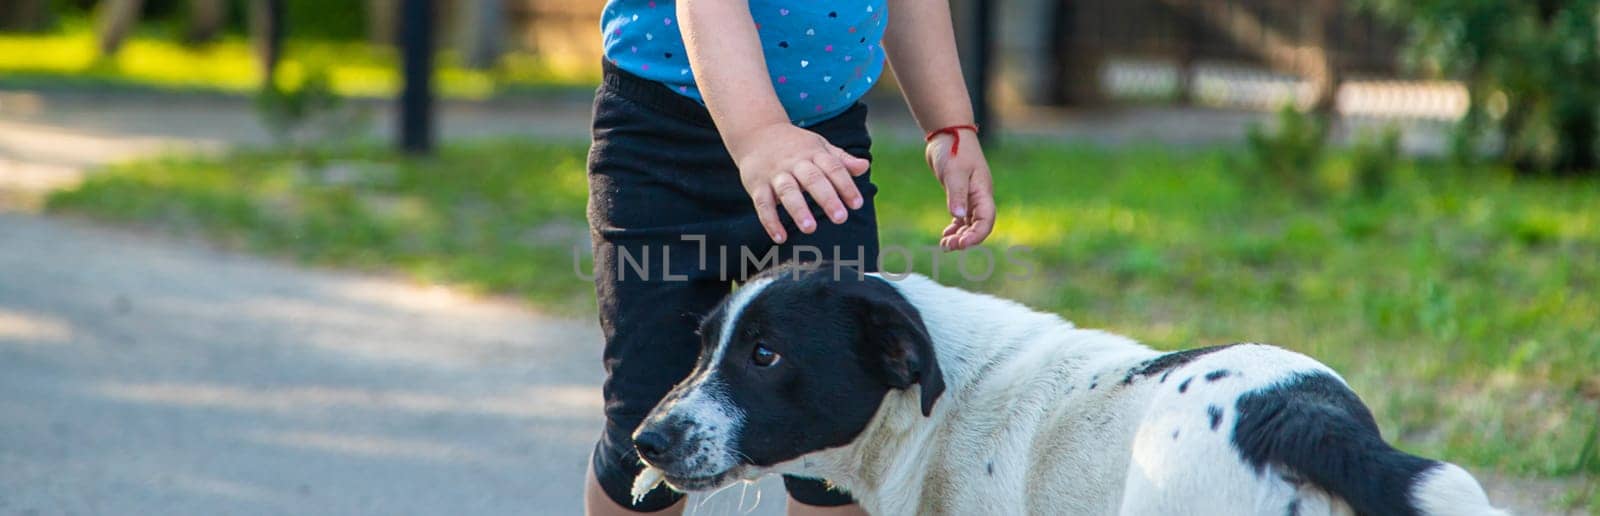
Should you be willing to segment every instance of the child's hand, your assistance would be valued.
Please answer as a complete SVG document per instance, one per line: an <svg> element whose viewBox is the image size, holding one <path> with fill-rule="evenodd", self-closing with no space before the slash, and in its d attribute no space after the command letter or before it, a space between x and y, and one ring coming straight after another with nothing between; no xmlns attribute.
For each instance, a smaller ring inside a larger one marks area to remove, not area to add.
<svg viewBox="0 0 1600 516"><path fill-rule="evenodd" d="M940 242L941 247L947 250L959 250L971 247L983 242L993 229L996 209L993 198L992 178L976 132L968 129L960 129L959 152L952 153L952 146L956 141L955 135L938 134L928 142L925 155L930 167L947 192L947 206L954 219L943 232Z"/></svg>
<svg viewBox="0 0 1600 516"><path fill-rule="evenodd" d="M775 243L784 243L788 236L778 216L777 206L781 204L804 234L815 232L817 226L804 199L808 193L835 225L847 220L846 204L851 209L860 208L865 201L851 178L865 173L869 165L868 160L853 156L827 142L822 136L785 122L766 126L737 137L740 143L734 157L740 172L742 183L752 199L761 223Z"/></svg>

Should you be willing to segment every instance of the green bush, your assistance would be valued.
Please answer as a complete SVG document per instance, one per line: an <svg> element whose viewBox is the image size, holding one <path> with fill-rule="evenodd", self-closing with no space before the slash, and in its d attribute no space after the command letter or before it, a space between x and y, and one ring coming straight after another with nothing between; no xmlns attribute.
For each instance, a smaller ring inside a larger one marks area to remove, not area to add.
<svg viewBox="0 0 1600 516"><path fill-rule="evenodd" d="M370 3L364 0L286 0L285 5L285 25L289 35L293 37L345 41L358 41L367 37L367 10Z"/></svg>
<svg viewBox="0 0 1600 516"><path fill-rule="evenodd" d="M363 137L370 122L370 112L362 106L351 104L333 89L328 68L319 66L309 66L305 78L296 86L288 87L269 80L257 94L255 106L259 120L278 145L291 149L315 168L319 165L315 148L344 143Z"/></svg>
<svg viewBox="0 0 1600 516"><path fill-rule="evenodd" d="M1265 184L1259 186L1280 188L1298 196L1302 200L1313 201L1321 198L1323 190L1318 183L1318 174L1326 149L1326 123L1320 118L1300 112L1292 106L1286 106L1279 111L1275 129L1270 132L1258 124L1248 130L1247 138L1245 172L1253 179Z"/></svg>
<svg viewBox="0 0 1600 516"><path fill-rule="evenodd" d="M1483 146L1479 143L1483 136L1498 133L1502 141L1497 150L1498 158L1524 172L1594 173L1600 166L1600 64L1600 0L1367 0L1380 14L1408 27L1412 35L1408 57L1413 66L1431 74L1463 80L1468 86L1471 100L1468 112L1460 124L1453 147L1458 157L1474 156Z"/></svg>
<svg viewBox="0 0 1600 516"><path fill-rule="evenodd" d="M1387 192L1391 183L1391 177L1399 165L1400 157L1400 132L1391 126L1381 131L1365 133L1358 138L1350 149L1352 174L1354 179L1357 196L1364 200L1375 200L1383 197Z"/></svg>

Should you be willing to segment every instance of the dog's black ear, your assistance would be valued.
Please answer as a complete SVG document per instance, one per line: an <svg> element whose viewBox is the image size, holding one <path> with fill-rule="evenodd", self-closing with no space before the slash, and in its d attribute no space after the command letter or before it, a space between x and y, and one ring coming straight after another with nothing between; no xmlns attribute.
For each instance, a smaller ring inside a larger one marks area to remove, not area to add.
<svg viewBox="0 0 1600 516"><path fill-rule="evenodd" d="M871 369L891 388L907 389L914 384L921 384L920 406L924 416L930 416L935 402L945 390L945 384L932 341L918 311L901 295L881 280L867 280L881 283L857 298L865 340L861 353Z"/></svg>

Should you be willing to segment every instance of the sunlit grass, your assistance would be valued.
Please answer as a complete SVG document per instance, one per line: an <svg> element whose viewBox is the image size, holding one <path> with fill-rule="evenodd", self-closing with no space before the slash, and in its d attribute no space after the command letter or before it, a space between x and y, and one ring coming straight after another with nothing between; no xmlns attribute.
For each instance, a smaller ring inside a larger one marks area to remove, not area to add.
<svg viewBox="0 0 1600 516"><path fill-rule="evenodd" d="M22 78L59 84L92 83L242 93L254 92L261 82L261 70L249 40L239 36L228 36L208 44L190 47L170 38L144 33L132 35L116 54L108 58L99 55L95 35L84 22L72 22L58 32L46 34L0 33L0 78ZM286 45L278 80L288 85L298 84L311 66L328 70L333 89L341 95L362 97L389 97L399 91L399 62L393 48L366 43L289 39ZM435 79L440 95L459 98L483 98L507 90L588 85L598 81L592 66L576 67L521 54L507 55L495 69L482 71L461 68L453 53L441 51Z"/></svg>
<svg viewBox="0 0 1600 516"><path fill-rule="evenodd" d="M1231 151L1135 148L1117 151L1014 144L992 154L1002 219L987 249L1029 248L1022 261L1038 272L1025 280L1006 279L1016 269L1002 262L995 278L964 280L956 257L944 256L940 280L1009 297L1064 315L1083 326L1109 328L1166 349L1242 341L1269 342L1311 354L1340 370L1373 407L1387 433L1407 449L1518 475L1581 475L1592 492L1600 457L1580 457L1600 412L1600 183L1512 178L1501 170L1462 170L1445 164L1405 163L1393 173L1387 196L1365 201L1343 191L1349 166L1338 156L1324 173L1327 198L1314 204L1240 179ZM372 148L331 152L328 168L316 174L278 152L247 152L219 158L174 158L119 165L50 200L53 210L150 225L312 263L405 271L423 278L526 297L551 309L575 314L593 309L591 285L573 274L573 248L586 251L584 147L503 141L449 145L438 158L407 162ZM874 167L885 243L922 249L933 244L945 221L941 192L923 166L920 148L878 148ZM917 253L916 270L931 273L930 253Z"/></svg>

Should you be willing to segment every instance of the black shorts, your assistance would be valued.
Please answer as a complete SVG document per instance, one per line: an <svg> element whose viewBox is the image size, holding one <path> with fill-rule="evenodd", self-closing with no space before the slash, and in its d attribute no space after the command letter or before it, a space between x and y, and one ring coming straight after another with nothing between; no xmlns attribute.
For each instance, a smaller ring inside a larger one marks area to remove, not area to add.
<svg viewBox="0 0 1600 516"><path fill-rule="evenodd" d="M594 240L596 294L605 346L603 354L606 427L593 453L593 468L606 494L617 503L645 513L665 509L682 496L660 487L638 504L631 504L630 485L641 468L630 435L663 395L693 369L699 349L696 325L731 289L734 282L782 261L822 259L855 261L870 271L877 266L878 240L873 198L876 191L867 174L854 179L865 200L862 208L850 212L847 223L834 226L813 202L811 208L819 227L813 235L802 234L786 214L781 215L791 237L784 245L774 246L758 220L735 166L704 107L656 83L627 74L607 64L603 83L596 93L591 147L588 162L590 192L588 216ZM837 117L808 128L853 155L870 159L865 105L858 104ZM852 502L848 495L828 489L819 481L785 477L790 496L808 505L835 506Z"/></svg>

